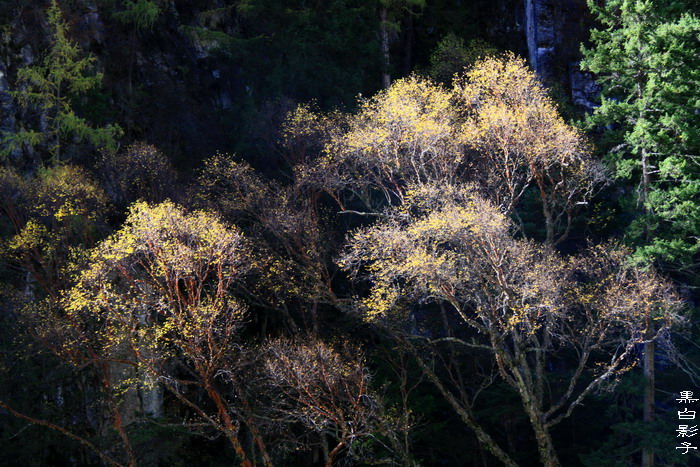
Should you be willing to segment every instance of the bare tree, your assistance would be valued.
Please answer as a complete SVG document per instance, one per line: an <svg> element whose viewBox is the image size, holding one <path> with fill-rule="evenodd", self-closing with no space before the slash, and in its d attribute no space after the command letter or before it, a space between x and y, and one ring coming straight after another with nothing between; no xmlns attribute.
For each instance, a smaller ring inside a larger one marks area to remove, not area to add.
<svg viewBox="0 0 700 467"><path fill-rule="evenodd" d="M383 412L380 398L371 391L368 371L359 352L347 347L338 352L318 339L310 338L304 343L287 340L272 341L267 346L265 367L271 386L271 391L280 391L281 395L274 404L274 412L292 422L300 423L325 438L329 437L337 443L326 454L326 465L330 467L341 452L347 450L349 456L356 455L357 445L363 440L380 433L386 436L406 465L411 465L415 462L398 443L397 429L388 422Z"/></svg>
<svg viewBox="0 0 700 467"><path fill-rule="evenodd" d="M299 326L291 313L296 310L308 326L318 332L318 308L323 305L335 305L337 299L331 287L332 272L328 267L332 262L331 250L335 243L329 241L328 232L319 209L319 191L302 189L298 184L285 185L266 179L255 172L251 166L223 155L216 155L206 161L197 185L197 203L219 212L228 219L232 219L244 230L251 245L250 261L255 265L247 282L239 285L249 302L261 309L280 314L291 331L296 331Z"/></svg>

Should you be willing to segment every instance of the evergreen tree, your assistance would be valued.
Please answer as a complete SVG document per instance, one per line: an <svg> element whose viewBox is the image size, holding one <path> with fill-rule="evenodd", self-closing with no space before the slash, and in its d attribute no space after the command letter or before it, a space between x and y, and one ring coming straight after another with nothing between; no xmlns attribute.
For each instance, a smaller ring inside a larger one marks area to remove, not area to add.
<svg viewBox="0 0 700 467"><path fill-rule="evenodd" d="M1 155L7 155L16 148L26 144L31 146L46 143L53 163L60 162L62 144L69 135L80 141L86 141L99 148L116 149L116 138L122 133L118 125L112 124L102 127L93 127L84 119L75 114L73 107L74 99L99 86L102 80L102 73L89 74L89 69L94 61L94 57L79 58L81 49L67 37L68 27L62 16L57 0L53 0L47 12L49 25L53 31L53 39L47 54L40 64L21 68L18 72L17 83L20 90L14 92L13 96L22 107L41 109L42 113L40 130L22 129L16 133L5 133L2 137Z"/></svg>
<svg viewBox="0 0 700 467"><path fill-rule="evenodd" d="M617 178L639 181L637 190L627 198L627 209L633 213L634 220L627 229L627 236L637 247L636 257L643 262L655 261L665 267L689 272L700 248L698 237L700 233L700 166L697 161L700 154L700 19L692 13L692 3L666 0L609 0L601 6L590 0L589 5L603 27L591 32L592 48L584 48L583 68L596 73L602 86L601 103L588 122L603 129L605 150Z"/></svg>
<svg viewBox="0 0 700 467"><path fill-rule="evenodd" d="M604 28L591 31L592 48L583 50L585 59L581 66L598 75L602 90L601 103L588 122L604 129L604 145L608 150L608 158L618 179L638 180L637 190L626 199L626 209L635 217L626 230L627 239L636 246L636 260L644 262L655 262L668 269L691 273L700 248L700 166L698 162L700 142L700 21L692 12L692 2L665 0L609 0L601 6L590 0L589 6ZM645 381L643 419L649 430L653 430L655 415L655 342L649 338L654 328L650 328L644 348L643 367ZM653 448L647 444L642 453L642 466L652 467L657 456Z"/></svg>

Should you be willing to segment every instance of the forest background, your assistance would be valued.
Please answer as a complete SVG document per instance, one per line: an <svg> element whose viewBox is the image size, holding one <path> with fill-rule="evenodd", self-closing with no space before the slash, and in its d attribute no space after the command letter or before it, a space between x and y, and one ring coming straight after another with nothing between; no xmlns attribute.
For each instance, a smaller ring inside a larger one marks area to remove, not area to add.
<svg viewBox="0 0 700 467"><path fill-rule="evenodd" d="M700 6L696 0L433 0L196 0L15 0L0 5L0 464L27 465L694 465L700 454L676 448L695 439L677 418L682 390L700 395L697 313L700 231Z"/></svg>

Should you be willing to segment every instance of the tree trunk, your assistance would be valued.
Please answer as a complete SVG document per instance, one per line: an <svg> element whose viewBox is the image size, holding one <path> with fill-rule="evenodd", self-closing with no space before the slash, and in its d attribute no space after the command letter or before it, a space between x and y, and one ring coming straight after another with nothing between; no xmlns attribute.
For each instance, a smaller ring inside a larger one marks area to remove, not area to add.
<svg viewBox="0 0 700 467"><path fill-rule="evenodd" d="M542 421L542 414L530 414L530 420L534 430L541 460L545 467L559 467L560 463L557 456L548 430Z"/></svg>
<svg viewBox="0 0 700 467"><path fill-rule="evenodd" d="M407 76L411 71L412 66L413 38L414 34L413 19L414 14L410 6L409 7L408 15L406 19L403 34L403 74Z"/></svg>
<svg viewBox="0 0 700 467"><path fill-rule="evenodd" d="M247 458L245 451L238 437L239 428L234 423L229 414L225 403L223 399L215 389L211 385L209 378L204 378L204 388L211 399L214 403L221 421L222 421L225 429L225 433L239 459L241 466L246 467L253 467L253 463ZM199 374L203 374L201 370Z"/></svg>
<svg viewBox="0 0 700 467"><path fill-rule="evenodd" d="M345 445L344 441L340 441L329 454L325 466L328 467L332 467L333 461L336 456Z"/></svg>
<svg viewBox="0 0 700 467"><path fill-rule="evenodd" d="M560 464L548 429L544 422L544 413L540 408L538 403L534 398L531 392L521 386L519 389L524 408L529 418L532 427L535 433L536 440L541 461L545 467L558 467Z"/></svg>
<svg viewBox="0 0 700 467"><path fill-rule="evenodd" d="M61 89L59 84L57 91L56 108L56 115L54 119L54 129L53 129L55 136L54 146L52 152L52 161L53 165L57 166L60 162L60 127L58 118L60 114L61 104Z"/></svg>
<svg viewBox="0 0 700 467"><path fill-rule="evenodd" d="M388 89L391 81L389 72L390 68L390 59L389 36L388 25L387 21L388 15L388 10L386 5L381 5L380 10L380 40L382 56L382 86L386 89Z"/></svg>
<svg viewBox="0 0 700 467"><path fill-rule="evenodd" d="M140 382L138 390L141 412L153 418L159 418L163 416L163 391L157 380L148 370L149 364L143 368L138 370L138 378ZM156 356L153 349L145 343L143 338L140 338L137 345L139 346L138 353L140 360L147 362L151 362L156 360ZM148 309L144 307L139 311L138 315L139 325L143 328L148 327L149 313Z"/></svg>
<svg viewBox="0 0 700 467"><path fill-rule="evenodd" d="M650 209L645 205L648 200L650 185L650 173L649 158L646 149L642 149L641 165L642 165L641 193L640 200L641 208L648 214Z"/></svg>
<svg viewBox="0 0 700 467"><path fill-rule="evenodd" d="M644 358L643 367L645 379L643 417L644 424L648 427L654 421L655 393L655 359L654 355L655 351L655 341L648 341L644 347ZM654 467L654 451L653 446L644 446L642 453L642 467ZM649 340L653 335L652 328L650 325L646 335Z"/></svg>
<svg viewBox="0 0 700 467"><path fill-rule="evenodd" d="M643 368L645 380L644 386L643 419L644 425L648 427L654 421L655 391L655 378L654 364L655 342L651 341L654 335L653 328L653 323L647 315L647 331L645 337L648 342L644 345ZM652 212L647 205L651 181L650 178L650 173L649 157L646 149L642 149L642 155L641 162L642 168L641 193L640 200L645 213L648 217ZM654 463L654 450L652 446L644 446L642 453L642 467L653 467ZM648 242L650 238L650 231L647 218L644 224L644 230L645 240Z"/></svg>

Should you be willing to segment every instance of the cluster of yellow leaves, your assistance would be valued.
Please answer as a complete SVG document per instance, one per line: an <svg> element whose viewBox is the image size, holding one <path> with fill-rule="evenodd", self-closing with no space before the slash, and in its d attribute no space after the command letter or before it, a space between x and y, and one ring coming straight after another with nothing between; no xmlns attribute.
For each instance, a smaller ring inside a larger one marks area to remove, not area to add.
<svg viewBox="0 0 700 467"><path fill-rule="evenodd" d="M279 198L282 194L282 188L276 184L264 181L248 163L236 160L228 155L217 154L205 160L204 166L198 179L198 187L195 197L199 199L200 204L211 205L219 212L228 217L242 220L254 213L262 213L279 204Z"/></svg>
<svg viewBox="0 0 700 467"><path fill-rule="evenodd" d="M282 129L282 142L287 150L293 164L304 163L308 157L322 150L327 141L342 134L347 128L349 116L338 111L323 113L313 109L310 104L301 104L286 116Z"/></svg>
<svg viewBox="0 0 700 467"><path fill-rule="evenodd" d="M503 57L490 56L480 61L463 75L454 80L455 90L468 107L478 108L482 103L490 101L498 101L513 107L520 107L529 103L550 103L545 89L538 81L535 75L527 66L524 60L508 53Z"/></svg>
<svg viewBox="0 0 700 467"><path fill-rule="evenodd" d="M17 233L4 246L4 254L11 261L31 273L34 279L46 293L54 295L67 278L64 272L72 266L71 261L80 255L79 249L91 246L95 239L96 227L106 214L107 206L107 197L101 188L84 169L69 164L41 170L33 178L25 178L10 169L0 169L0 208Z"/></svg>
<svg viewBox="0 0 700 467"><path fill-rule="evenodd" d="M580 132L565 123L543 87L522 60L512 55L484 58L454 81L452 89L447 89L424 78L413 76L395 81L390 88L361 103L358 113L344 118L319 114L305 105L290 113L284 136L297 147L304 147L303 141L309 141L307 148L316 148L317 158L296 165L296 174L301 183L328 191L339 201L343 191L352 193L371 206L371 194L362 190L381 190L387 200L402 200L406 186L424 183L442 183L469 182L478 184L489 199L509 214L515 210L528 189L535 188L540 196L550 244L560 241L568 232L572 213L588 199L606 178L601 165L593 160ZM318 138L325 138L325 146L319 150Z"/></svg>
<svg viewBox="0 0 700 467"><path fill-rule="evenodd" d="M93 250L88 260L89 266L79 276L76 286L67 292L64 303L66 311L76 319L101 323L100 335L104 340L102 348L121 353L127 345L141 352L150 347L162 357L165 346L174 346L187 353L213 339L230 340L236 324L241 322L243 308L231 295L234 283L245 272L247 251L243 237L237 228L224 224L214 215L201 211L188 213L170 201L155 205L139 202L133 204L123 227Z"/></svg>
<svg viewBox="0 0 700 467"><path fill-rule="evenodd" d="M55 239L52 239L46 227L33 219L27 222L22 230L9 241L8 248L11 251L21 251L35 249L42 251L48 250Z"/></svg>
<svg viewBox="0 0 700 467"><path fill-rule="evenodd" d="M457 116L448 91L428 81L415 77L410 77L396 81L388 90L381 92L371 99L363 103L358 117L354 119L349 130L337 144L350 155L360 158L364 157L378 165L392 165L398 170L416 171L412 175L419 181L424 170L430 170L430 167L417 167L421 164L433 165L439 159L446 157L459 158L461 152L455 145L454 129ZM449 175L436 172L434 176Z"/></svg>
<svg viewBox="0 0 700 467"><path fill-rule="evenodd" d="M29 194L34 204L33 213L40 217L52 217L59 223L69 217L78 216L92 220L104 214L107 206L107 197L102 189L84 169L69 165L61 165L52 168L42 169L38 177L32 180L29 187Z"/></svg>
<svg viewBox="0 0 700 467"><path fill-rule="evenodd" d="M509 239L510 222L489 203L483 200L472 189L455 186L444 186L422 185L409 188L403 206L387 213L391 220L355 232L339 262L342 267L355 272L366 266L374 287L369 298L364 302L368 316L375 317L391 312L391 308L399 301L401 291L403 295L415 298L444 300L454 304L465 298L479 280L476 263L484 260L483 256L492 245Z"/></svg>
<svg viewBox="0 0 700 467"><path fill-rule="evenodd" d="M463 322L480 332L495 332L516 340L535 335L545 324L551 340L561 339L570 343L572 339L605 339L617 334L640 339L651 320L663 320L666 327L680 322L681 303L670 285L652 271L644 271L625 265L624 258L628 252L608 246L595 247L567 261L550 249L513 236L511 223L503 213L469 187L420 185L409 187L404 202L400 207L387 210L383 221L355 232L338 263L351 273L363 273L372 283L371 293L361 302L368 320L388 317L403 312L402 303L439 302L451 305Z"/></svg>
<svg viewBox="0 0 700 467"><path fill-rule="evenodd" d="M484 157L478 164L481 173L476 175L489 190L489 197L508 212L514 210L528 186L535 185L539 191L546 220L553 224L562 221L556 216L568 213L580 202L585 202L605 178L602 166L590 157L588 148L581 133L564 122L557 112L554 104L534 75L521 60L511 55L503 59L488 57L456 80L454 90L456 98L462 104L467 116L463 129L464 142Z"/></svg>

